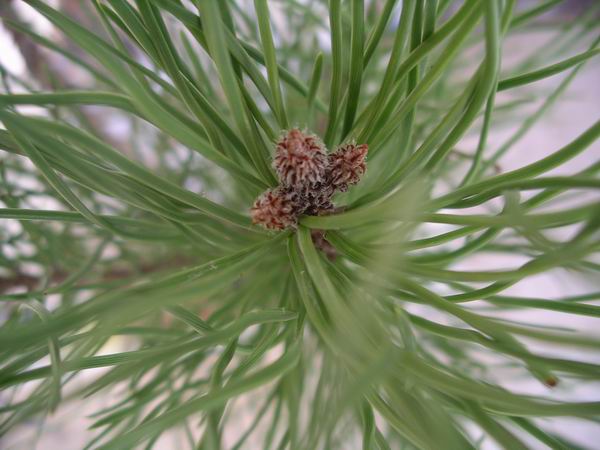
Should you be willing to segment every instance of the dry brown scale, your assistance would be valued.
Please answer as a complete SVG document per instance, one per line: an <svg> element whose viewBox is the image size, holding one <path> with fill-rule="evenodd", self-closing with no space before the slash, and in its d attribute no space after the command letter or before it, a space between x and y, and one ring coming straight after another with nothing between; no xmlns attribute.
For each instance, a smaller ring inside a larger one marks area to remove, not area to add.
<svg viewBox="0 0 600 450"><path fill-rule="evenodd" d="M252 222L268 229L281 230L288 228L295 228L301 215L321 215L331 213L334 208L331 198L336 191L345 192L349 186L358 183L366 170L366 158L369 147L365 144L357 145L351 142L340 146L334 153L328 154L324 145L317 136L294 128L284 133L277 142L273 166L281 183L277 188L268 190L259 196L251 209Z"/></svg>

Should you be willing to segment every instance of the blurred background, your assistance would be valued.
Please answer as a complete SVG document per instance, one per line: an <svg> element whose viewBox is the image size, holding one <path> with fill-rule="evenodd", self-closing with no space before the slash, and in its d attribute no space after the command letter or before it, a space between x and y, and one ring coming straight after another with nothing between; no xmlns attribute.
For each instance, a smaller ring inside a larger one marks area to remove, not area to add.
<svg viewBox="0 0 600 450"><path fill-rule="evenodd" d="M500 95L498 101L514 101L520 104L495 120L490 139L491 146L499 147L509 140L517 139L515 145L495 163L498 171L508 171L530 163L567 144L600 117L600 62L597 58L588 63L571 82L565 85L565 92L557 102L548 105L539 121L523 133L522 111L537 111L565 79L566 75L555 76L535 85L535 91L520 88L515 97ZM38 45L22 30L2 24L0 28L0 61L2 84L0 91L18 93L28 86L33 90L84 89L93 82L88 73L57 53L48 51ZM141 160L158 171L187 172L182 184L194 191L204 190L211 197L210 186L200 186L193 174L203 170L201 162L187 159L188 154L136 122L114 110L83 106L81 119L98 135L126 154ZM95 397L89 400L73 402L59 409L56 414L45 418L40 429L41 419L17 427L0 441L1 449L81 449L88 439L88 414L110 403L111 398ZM542 55L547 47L566 29L572 19L593 7L597 0L581 1L570 0L562 2L539 18L535 25L511 36L504 44L503 67L519 68L519 62L539 52L541 62L553 60L552 55ZM18 221L0 220L0 257L5 261L0 270L0 294L20 292L38 284L45 264L58 264L53 276L58 280L67 277L60 261L46 262L32 254L34 246L14 238L24 231ZM555 298L598 290L599 281L563 270L557 270L526 279L507 290L508 295ZM20 0L0 0L0 16L22 24L25 29L33 29L54 43L84 57L80 49L72 45L45 20ZM600 424L554 419L548 421L557 433L564 434L589 449L600 448ZM189 259L187 254L172 255L165 251L165 258L137 259L137 269L116 264L103 276L117 280L125 277L135 269L144 274L159 269L155 264L181 266ZM535 311L537 322L573 329L585 329L600 335L593 319L556 313ZM86 0L45 0L48 4L63 9L80 23L97 28L97 20L90 20L91 8ZM555 387L554 397L575 400L589 400L600 395L600 382L593 388L580 389L572 383ZM461 269L511 266L515 257L476 255L462 263ZM42 190L39 181L9 168L0 174L13 186L31 194ZM547 393L548 388L530 379L515 379L509 366L505 374L497 374L498 379L511 378L511 389L532 394ZM600 142L596 142L589 150L559 169L559 173L571 173L600 159ZM28 208L61 209L62 205L40 192L24 199ZM274 27L286 28L283 11L287 1L272 1ZM126 338L113 338L103 351L108 353L129 348ZM477 135L463 139L455 152L471 153L477 144ZM108 245L102 248L102 259L109 262L124 250ZM323 2L305 0L308 10L317 15L326 15ZM328 52L329 32L324 29L316 32L316 43ZM84 241L81 249L60 256L75 261L87 250ZM172 441L165 441L156 448L178 448L177 436L172 436ZM600 363L600 352L585 355L586 360ZM523 9L539 2L518 0L518 8ZM33 107L21 107L22 111L40 114L45 110ZM506 312L507 319L526 320L521 314ZM102 369L94 369L78 376L96 377ZM240 1L240 8L252 8L252 1ZM108 199L100 199L103 208L111 208ZM485 442L482 448L495 449L495 443ZM589 41L585 39L576 48L585 48ZM12 207L4 202L0 196L0 207ZM560 358L558 349L552 349L553 354ZM485 363L486 355L481 354L481 362ZM6 155L0 151L0 163ZM131 251L145 253L139 248ZM566 57L558 54L555 60ZM479 61L473 57L473 66Z"/></svg>

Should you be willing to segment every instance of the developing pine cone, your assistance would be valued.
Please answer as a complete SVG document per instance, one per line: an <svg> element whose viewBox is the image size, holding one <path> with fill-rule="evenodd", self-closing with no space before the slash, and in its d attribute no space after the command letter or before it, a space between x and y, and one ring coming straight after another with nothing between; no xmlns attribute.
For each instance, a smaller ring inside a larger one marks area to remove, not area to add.
<svg viewBox="0 0 600 450"><path fill-rule="evenodd" d="M307 206L303 214L312 215L320 215L326 212L329 212L333 210L334 206L331 199L336 189L328 182L330 177L326 177L325 181L312 185L310 189L303 193L302 196L305 201Z"/></svg>
<svg viewBox="0 0 600 450"><path fill-rule="evenodd" d="M273 165L279 178L280 184L277 188L266 191L256 200L251 210L252 222L268 229L279 230L296 227L299 216L303 214L312 215L320 215L333 213L335 208L331 200L336 191L346 191L350 185L358 183L366 170L366 157L369 147L365 144L358 145L351 143L340 146L335 152L327 155L325 147L316 136L295 128L286 132L277 143ZM319 242L324 241L324 237Z"/></svg>
<svg viewBox="0 0 600 450"><path fill-rule="evenodd" d="M347 191L349 185L357 184L366 170L366 158L368 151L368 145L364 144L359 145L353 144L345 144L332 154L328 155L329 163L329 174L331 185L336 189L342 192Z"/></svg>
<svg viewBox="0 0 600 450"><path fill-rule="evenodd" d="M302 205L303 201L297 193L292 190L283 187L279 187L262 193L255 202L250 211L253 224L258 224L268 229L277 230L281 230L296 226L298 217L306 209Z"/></svg>
<svg viewBox="0 0 600 450"><path fill-rule="evenodd" d="M281 183L285 186L293 188L298 191L305 191L317 183L322 181L325 177L328 161L323 144L315 135L304 133L295 127L283 135L276 145L276 152L273 164Z"/></svg>

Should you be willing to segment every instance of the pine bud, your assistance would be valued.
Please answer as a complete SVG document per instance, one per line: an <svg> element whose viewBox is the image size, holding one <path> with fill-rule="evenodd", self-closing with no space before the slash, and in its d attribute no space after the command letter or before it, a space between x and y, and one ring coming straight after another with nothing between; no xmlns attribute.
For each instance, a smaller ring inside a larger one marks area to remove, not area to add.
<svg viewBox="0 0 600 450"><path fill-rule="evenodd" d="M311 186L323 180L327 169L328 161L323 145L319 139L314 135L302 132L298 129L292 129L285 133L277 143L273 166L277 173L281 183L285 186L291 187L297 190L303 190L310 189Z"/></svg>
<svg viewBox="0 0 600 450"><path fill-rule="evenodd" d="M273 166L278 174L280 183L278 187L264 192L255 202L251 210L253 224L259 224L268 229L281 230L288 228L295 228L301 215L326 215L337 211L332 201L335 191L346 191L349 185L357 184L366 170L366 156L369 148L367 144L358 145L351 143L340 146L335 153L327 155L325 147L318 137L295 128L284 133L277 143ZM319 240L322 250L328 254L332 253L325 240Z"/></svg>
<svg viewBox="0 0 600 450"><path fill-rule="evenodd" d="M312 229L311 232L311 237L315 247L322 251L325 255L330 261L335 261L337 257L337 251L333 245L326 239L324 230L320 230Z"/></svg>
<svg viewBox="0 0 600 450"><path fill-rule="evenodd" d="M328 156L329 162L329 172L332 186L338 190L343 192L347 190L349 185L353 185L359 182L366 169L366 158L368 150L368 144L363 144L359 145L353 144L345 144L336 151Z"/></svg>
<svg viewBox="0 0 600 450"><path fill-rule="evenodd" d="M334 193L334 187L326 181L325 182L314 184L311 189L306 191L302 196L306 201L307 205L305 212L308 215L317 215L323 212L332 210L334 206L331 200Z"/></svg>
<svg viewBox="0 0 600 450"><path fill-rule="evenodd" d="M291 190L279 186L278 188L266 191L262 195L258 197L250 211L253 224L258 224L268 229L281 230L296 226L298 217L305 209L303 201L298 194Z"/></svg>

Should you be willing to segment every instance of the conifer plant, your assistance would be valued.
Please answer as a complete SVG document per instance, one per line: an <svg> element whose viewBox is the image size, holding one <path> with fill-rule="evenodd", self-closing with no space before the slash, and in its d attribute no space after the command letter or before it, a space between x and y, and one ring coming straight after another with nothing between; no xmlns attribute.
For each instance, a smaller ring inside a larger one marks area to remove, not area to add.
<svg viewBox="0 0 600 450"><path fill-rule="evenodd" d="M51 23L53 38L15 16L2 19L4 28L81 76L67 83L54 65L44 66L46 84L1 67L0 123L0 438L23 448L34 448L26 430L55 421L70 404L84 412L86 449L470 449L583 448L565 424L595 427L600 416L600 358L598 259L600 249L599 152L600 121L592 117L569 142L530 151L521 139L551 111L560 116L562 96L570 84L598 62L598 4L560 21L568 2L499 0L107 0L71 1L15 0ZM548 292L539 280L547 274L568 278L583 289L570 295ZM551 37L541 46L524 49L516 62L504 50L530 33ZM514 154L541 155L512 171L502 166ZM523 286L538 286L539 297L516 295ZM117 140L110 130L114 123L126 131Z"/></svg>

